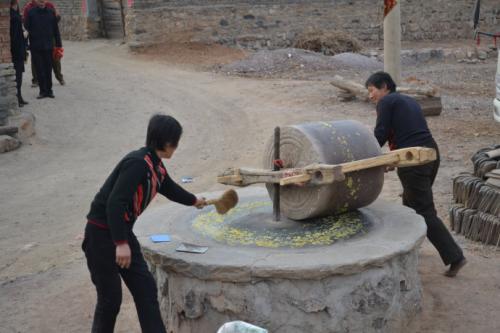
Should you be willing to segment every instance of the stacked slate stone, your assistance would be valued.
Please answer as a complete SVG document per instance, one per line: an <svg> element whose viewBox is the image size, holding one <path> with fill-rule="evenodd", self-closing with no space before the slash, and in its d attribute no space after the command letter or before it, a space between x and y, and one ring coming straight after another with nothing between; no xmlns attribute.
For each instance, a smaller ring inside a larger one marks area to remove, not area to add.
<svg viewBox="0 0 500 333"><path fill-rule="evenodd" d="M453 179L453 196L455 203L450 210L450 224L453 231L463 235L468 239L498 246L500 243L500 188L486 181L493 171L500 168L500 156L494 157L490 157L487 153L493 150L500 148L500 145L482 149L472 156L472 160L474 167L474 173L462 173Z"/></svg>

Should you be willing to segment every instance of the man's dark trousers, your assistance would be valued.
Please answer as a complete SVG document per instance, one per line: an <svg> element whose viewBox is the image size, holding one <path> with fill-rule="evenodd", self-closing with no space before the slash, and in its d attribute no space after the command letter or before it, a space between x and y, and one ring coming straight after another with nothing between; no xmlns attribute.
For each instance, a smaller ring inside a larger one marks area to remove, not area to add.
<svg viewBox="0 0 500 333"><path fill-rule="evenodd" d="M59 60L53 59L53 72L56 78L60 83L64 80L62 72L61 59L57 59ZM31 61L32 77L32 84L38 84L38 82L36 70L33 61Z"/></svg>
<svg viewBox="0 0 500 333"><path fill-rule="evenodd" d="M128 235L128 241L132 255L130 268L121 270L116 263L116 248L111 238L110 231L88 223L86 227L84 240L82 246L86 256L91 278L97 289L97 300L92 329L92 333L109 333L113 332L117 315L120 309L122 298L121 281L120 276L128 287L134 299L141 327L142 333L166 333L159 308L156 284L143 257L138 240L131 231Z"/></svg>
<svg viewBox="0 0 500 333"><path fill-rule="evenodd" d="M416 213L424 217L427 228L427 236L429 240L438 251L445 265L457 262L464 258L463 253L444 224L437 215L433 199L432 186L436 177L440 163L438 149L436 144L432 142L429 146L438 152L438 157L436 161L423 165L414 167L398 168L398 175L403 187L403 205L407 206L414 209Z"/></svg>
<svg viewBox="0 0 500 333"><path fill-rule="evenodd" d="M52 66L53 68L52 59L52 49L48 50L31 50L32 58L36 71L39 87L40 95L45 96L53 94L52 89Z"/></svg>

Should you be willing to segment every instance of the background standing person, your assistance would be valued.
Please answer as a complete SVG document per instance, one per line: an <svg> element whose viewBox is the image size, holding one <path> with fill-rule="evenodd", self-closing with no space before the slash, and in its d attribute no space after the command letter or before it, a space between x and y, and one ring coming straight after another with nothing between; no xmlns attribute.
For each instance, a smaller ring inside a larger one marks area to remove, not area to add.
<svg viewBox="0 0 500 333"><path fill-rule="evenodd" d="M145 147L127 154L118 164L109 176L95 197L91 205L82 248L85 253L92 281L97 289L97 300L92 329L93 333L112 333L122 300L121 277L132 294L136 307L142 331L148 333L162 333L166 332L160 313L156 285L144 259L137 239L132 230L137 217L142 213L158 192L173 201L186 205L193 205L200 209L206 205L205 198L199 198L183 189L171 179L161 159L170 159L177 148L182 132L182 127L173 117L165 115L154 115L149 122Z"/></svg>
<svg viewBox="0 0 500 333"><path fill-rule="evenodd" d="M61 62L62 57L62 53L61 52L61 56L53 56L53 71L56 78L60 85L65 85L64 76L63 78ZM47 1L46 2L46 6L48 2L50 4L54 10L58 24L60 22L61 18L60 14L56 6L51 3ZM54 38L54 47L57 48L57 46Z"/></svg>
<svg viewBox="0 0 500 333"><path fill-rule="evenodd" d="M62 72L61 61L61 57L54 57L53 62L53 67L54 75L61 85L65 84L64 78ZM26 22L27 15L31 9L37 6L37 0L32 0L27 2L23 8L23 22ZM32 83L32 87L38 86L38 81L35 67L33 61L31 61ZM55 5L49 1L45 1L45 6L50 9L54 9L58 24L62 18L61 17ZM54 42L55 45L55 39Z"/></svg>
<svg viewBox="0 0 500 333"><path fill-rule="evenodd" d="M438 217L433 200L432 186L436 177L440 163L438 147L428 127L420 106L413 98L396 93L396 85L389 74L384 72L378 72L371 75L366 82L365 85L368 90L370 100L376 103L377 119L374 133L381 147L388 141L391 150L415 146L422 146L436 149L437 155L437 160L424 165L412 167L398 168L397 173L403 187L403 205L413 208L417 213L424 217L427 227L427 237L438 251L445 265L451 265L444 275L451 277L455 276L462 267L466 264L466 260L461 249L457 244L444 224Z"/></svg>
<svg viewBox="0 0 500 333"><path fill-rule="evenodd" d="M25 25L28 31L31 51L39 86L39 94L38 99L49 97L54 98L52 87L53 51L55 40L55 46L61 48L62 44L56 16L54 10L46 6L45 0L38 0L37 5L29 10L25 21Z"/></svg>
<svg viewBox="0 0 500 333"><path fill-rule="evenodd" d="M11 53L12 60L16 75L16 83L18 106L22 107L28 103L23 99L21 91L23 71L25 70L24 65L27 53L26 46L26 40L24 36L21 16L19 10L18 0L10 0L10 31Z"/></svg>

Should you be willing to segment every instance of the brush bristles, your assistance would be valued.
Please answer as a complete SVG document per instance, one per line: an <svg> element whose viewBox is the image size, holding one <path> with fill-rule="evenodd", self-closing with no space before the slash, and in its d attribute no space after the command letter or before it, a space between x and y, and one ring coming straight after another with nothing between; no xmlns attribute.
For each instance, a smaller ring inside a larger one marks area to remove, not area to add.
<svg viewBox="0 0 500 333"><path fill-rule="evenodd" d="M230 189L226 191L225 191L221 197L217 200L214 203L217 213L221 214L225 214L228 211L234 207L235 207L238 202L238 197L237 193L234 189Z"/></svg>

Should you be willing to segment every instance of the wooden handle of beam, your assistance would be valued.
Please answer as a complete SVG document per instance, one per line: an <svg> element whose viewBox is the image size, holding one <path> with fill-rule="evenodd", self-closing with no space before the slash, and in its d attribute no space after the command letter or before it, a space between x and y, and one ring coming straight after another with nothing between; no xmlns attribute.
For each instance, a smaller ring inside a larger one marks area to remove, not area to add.
<svg viewBox="0 0 500 333"><path fill-rule="evenodd" d="M309 182L312 178L310 174L303 174L299 175L289 177L283 178L282 178L279 183L282 186L284 186L293 184L297 184Z"/></svg>
<svg viewBox="0 0 500 333"><path fill-rule="evenodd" d="M436 160L437 156L436 152L433 148L417 147L412 147L395 150L375 157L343 163L335 165L323 164L315 164L297 169L285 169L278 171L270 171L258 169L249 169L243 168L235 169L231 169L218 177L218 182L228 185L243 186L258 183L278 183L283 186L288 185L309 182L314 185L322 185L344 180L346 173L382 166L407 167L425 164Z"/></svg>

